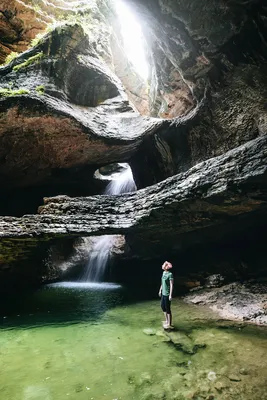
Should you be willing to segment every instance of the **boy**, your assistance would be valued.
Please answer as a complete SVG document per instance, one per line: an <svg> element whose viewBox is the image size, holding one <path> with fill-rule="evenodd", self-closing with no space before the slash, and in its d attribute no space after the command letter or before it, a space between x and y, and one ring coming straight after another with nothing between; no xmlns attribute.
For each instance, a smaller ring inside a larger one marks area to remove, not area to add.
<svg viewBox="0 0 267 400"><path fill-rule="evenodd" d="M171 263L167 261L165 261L162 266L163 271L160 289L159 290L159 297L161 297L161 307L163 311L165 318L165 320L163 324L163 328L165 329L169 329L173 328L172 323L171 303L173 290L173 274L169 271L172 267Z"/></svg>

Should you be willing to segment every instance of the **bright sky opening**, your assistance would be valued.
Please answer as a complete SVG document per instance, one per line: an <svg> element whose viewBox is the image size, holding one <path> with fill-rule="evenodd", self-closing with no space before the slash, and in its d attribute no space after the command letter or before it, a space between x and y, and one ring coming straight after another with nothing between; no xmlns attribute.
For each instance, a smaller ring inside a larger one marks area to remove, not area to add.
<svg viewBox="0 0 267 400"><path fill-rule="evenodd" d="M149 69L145 54L143 43L144 43L144 39L141 27L136 18L127 5L123 1L119 0L115 0L115 4L117 13L120 21L121 27L121 31L127 56L133 65L137 73L145 80L149 79L148 78Z"/></svg>

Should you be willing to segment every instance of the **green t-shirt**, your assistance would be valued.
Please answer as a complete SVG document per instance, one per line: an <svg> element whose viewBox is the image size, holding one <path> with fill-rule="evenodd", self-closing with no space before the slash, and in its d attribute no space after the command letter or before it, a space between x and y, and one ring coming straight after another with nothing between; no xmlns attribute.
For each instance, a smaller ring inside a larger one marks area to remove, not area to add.
<svg viewBox="0 0 267 400"><path fill-rule="evenodd" d="M173 274L171 273L172 272L164 271L162 275L162 295L167 296L169 296L170 292L170 280L173 280Z"/></svg>

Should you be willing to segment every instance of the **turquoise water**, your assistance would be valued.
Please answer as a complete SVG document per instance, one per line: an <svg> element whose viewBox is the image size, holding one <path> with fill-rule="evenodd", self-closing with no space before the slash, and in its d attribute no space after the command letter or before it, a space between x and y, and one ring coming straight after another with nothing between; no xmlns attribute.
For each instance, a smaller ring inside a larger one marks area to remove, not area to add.
<svg viewBox="0 0 267 400"><path fill-rule="evenodd" d="M173 309L175 330L171 332L164 331L161 326L162 317L158 300L140 301L129 299L127 290L117 286L105 285L95 286L71 285L60 286L52 285L27 295L18 295L1 302L0 359L0 398L4 400L59 400L63 399L92 400L144 400L229 399L262 400L267 399L267 382L266 378L267 356L267 331L263 328L218 320L216 315L203 308L185 304L179 299L173 299Z"/></svg>

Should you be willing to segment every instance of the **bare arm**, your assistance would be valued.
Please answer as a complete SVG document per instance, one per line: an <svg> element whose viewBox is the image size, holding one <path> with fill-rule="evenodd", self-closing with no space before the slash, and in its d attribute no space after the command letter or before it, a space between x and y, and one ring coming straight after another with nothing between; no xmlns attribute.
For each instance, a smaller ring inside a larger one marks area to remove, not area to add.
<svg viewBox="0 0 267 400"><path fill-rule="evenodd" d="M173 299L172 298L173 288L173 282L174 282L172 278L170 281L170 289L169 300Z"/></svg>
<svg viewBox="0 0 267 400"><path fill-rule="evenodd" d="M162 290L162 286L161 284L159 291L158 295L159 293L159 296L161 296Z"/></svg>

